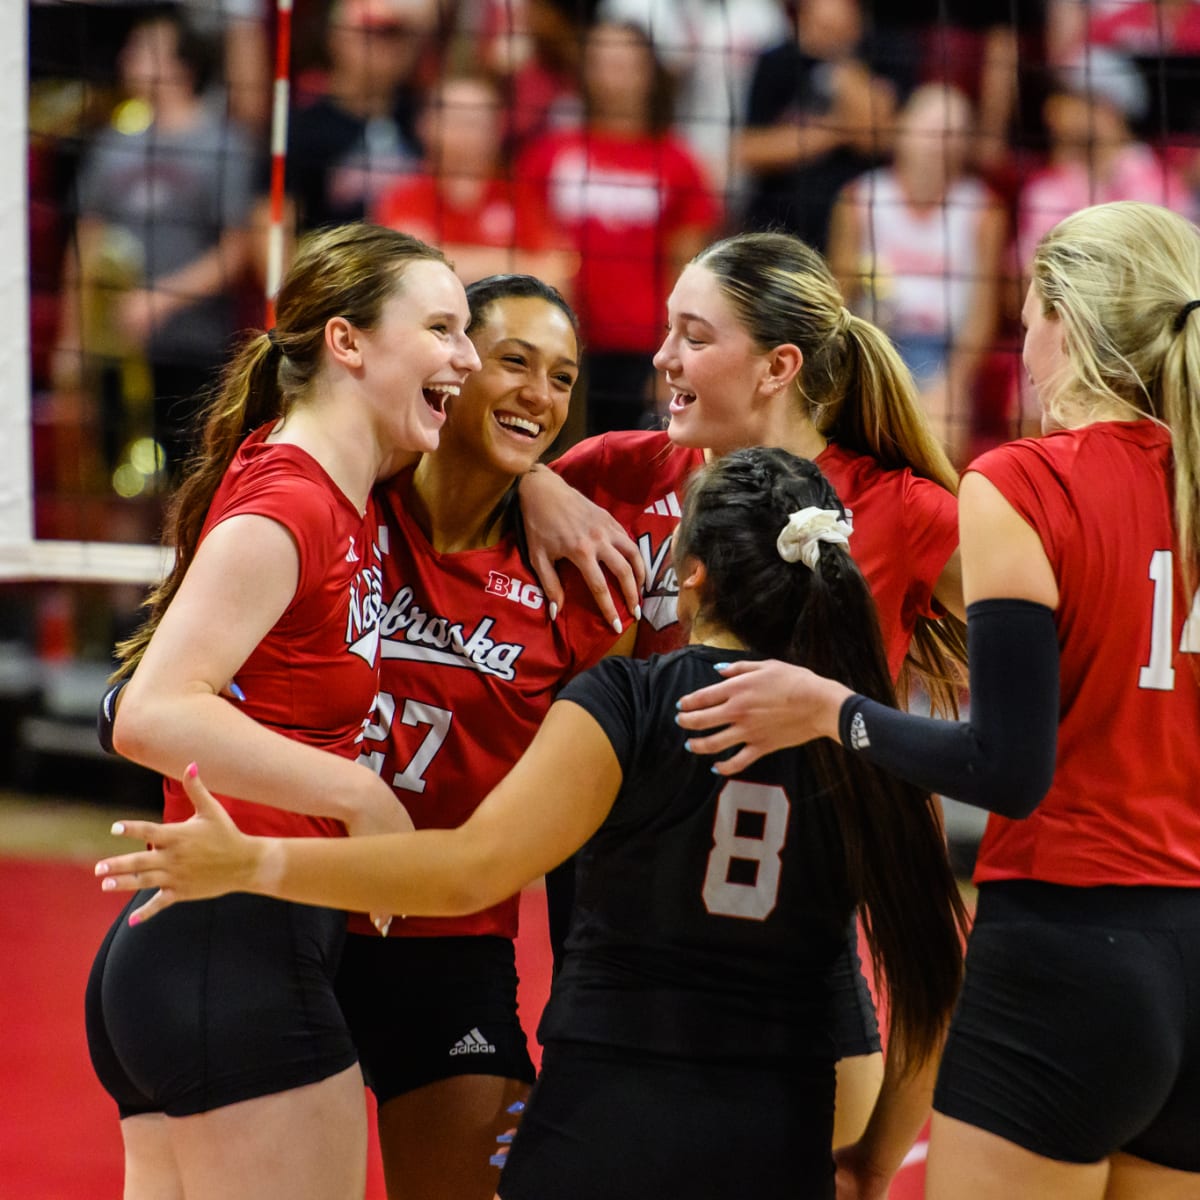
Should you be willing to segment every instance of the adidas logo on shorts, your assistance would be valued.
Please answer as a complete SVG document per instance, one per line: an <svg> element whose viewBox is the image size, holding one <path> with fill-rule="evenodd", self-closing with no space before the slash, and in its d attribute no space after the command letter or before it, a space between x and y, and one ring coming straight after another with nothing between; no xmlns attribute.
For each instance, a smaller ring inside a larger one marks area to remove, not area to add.
<svg viewBox="0 0 1200 1200"><path fill-rule="evenodd" d="M492 1054L496 1052L494 1045L490 1044L476 1027L459 1039L449 1052L451 1056L470 1054Z"/></svg>

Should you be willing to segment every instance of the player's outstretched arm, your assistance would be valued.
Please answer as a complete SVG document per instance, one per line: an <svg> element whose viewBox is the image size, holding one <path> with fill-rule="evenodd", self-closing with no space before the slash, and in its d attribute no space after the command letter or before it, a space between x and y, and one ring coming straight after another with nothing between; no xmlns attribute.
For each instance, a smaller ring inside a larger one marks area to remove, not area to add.
<svg viewBox="0 0 1200 1200"><path fill-rule="evenodd" d="M148 849L100 861L95 868L104 891L132 891L157 888L155 896L131 915L132 925L151 917L179 900L205 899L235 891L266 892L261 883L270 839L250 837L241 833L225 811L200 780L195 762L186 768L182 782L196 814L186 822L163 824L137 820L117 821L112 833L149 843Z"/></svg>
<svg viewBox="0 0 1200 1200"><path fill-rule="evenodd" d="M573 854L599 827L611 808L623 778L617 757L601 726L586 710L568 700L555 702L528 750L464 825L452 830L433 829L353 838L253 839L240 834L190 766L182 781L197 814L186 822L168 825L139 821L118 822L115 832L150 843L152 848L101 861L95 869L107 890L128 891L157 887L160 893L133 915L142 921L173 902L244 891L352 911L445 916L475 913L511 895Z"/></svg>
<svg viewBox="0 0 1200 1200"><path fill-rule="evenodd" d="M1053 570L1036 531L1020 517L990 481L973 472L963 481L959 505L972 703L969 720L953 722L899 712L797 666L768 662L717 667L726 680L680 699L680 726L704 734L688 740L691 751L708 755L741 746L733 756L713 767L721 774L734 774L768 751L827 735L889 772L920 787L1014 819L1026 818L1040 802L1053 780L1059 707L1058 634L1053 616L1059 595Z"/></svg>

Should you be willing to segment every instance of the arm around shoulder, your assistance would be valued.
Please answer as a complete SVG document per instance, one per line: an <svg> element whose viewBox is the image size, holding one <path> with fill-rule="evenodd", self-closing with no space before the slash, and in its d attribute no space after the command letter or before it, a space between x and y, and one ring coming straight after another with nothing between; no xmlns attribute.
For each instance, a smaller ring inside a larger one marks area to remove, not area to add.
<svg viewBox="0 0 1200 1200"><path fill-rule="evenodd" d="M521 477L518 488L530 560L550 606L552 619L564 602L564 591L554 563L563 558L573 563L582 574L604 618L620 633L620 622L610 594L605 568L613 574L630 611L640 616L640 593L646 569L636 543L610 513L598 506L548 468L539 465Z"/></svg>

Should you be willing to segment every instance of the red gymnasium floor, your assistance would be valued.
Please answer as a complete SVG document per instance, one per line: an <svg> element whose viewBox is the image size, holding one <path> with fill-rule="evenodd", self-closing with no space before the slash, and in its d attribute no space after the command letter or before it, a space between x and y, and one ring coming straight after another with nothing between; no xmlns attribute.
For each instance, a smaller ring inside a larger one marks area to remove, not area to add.
<svg viewBox="0 0 1200 1200"><path fill-rule="evenodd" d="M121 1154L116 1112L91 1073L83 1031L82 998L92 955L122 902L101 892L87 865L0 858L0 938L4 967L0 1006L0 1200L117 1200L121 1193ZM517 963L522 983L521 1006L527 1029L533 1030L549 984L549 953L542 932L545 928L544 892L532 888L523 895L522 924L527 933L518 941ZM893 1186L890 1200L919 1200L923 1180L924 1146L918 1145ZM376 1149L373 1143L367 1200L385 1200Z"/></svg>

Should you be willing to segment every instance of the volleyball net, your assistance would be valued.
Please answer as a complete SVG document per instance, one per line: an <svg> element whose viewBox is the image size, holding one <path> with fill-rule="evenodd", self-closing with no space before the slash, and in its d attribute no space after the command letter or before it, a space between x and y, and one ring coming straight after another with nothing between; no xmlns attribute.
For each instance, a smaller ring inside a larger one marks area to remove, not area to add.
<svg viewBox="0 0 1200 1200"><path fill-rule="evenodd" d="M195 151L191 168L220 178L213 201L236 206L251 247L229 282L223 316L210 304L171 329L181 348L208 322L247 327L269 323L269 296L286 262L287 231L354 216L410 222L420 237L440 238L405 183L488 149L479 133L497 119L498 176L519 186L531 139L559 136L635 84L589 38L597 20L632 23L646 34L676 101L670 131L709 182L721 218L700 220L707 238L755 224L789 227L825 251L853 308L885 327L914 371L932 420L960 466L974 451L1031 429L1019 368L1021 267L1038 235L1069 210L1105 198L1153 199L1194 215L1200 83L1200 6L1157 4L1147 0L927 2L924 17L892 26L892 7L849 0L586 0L298 0L293 51L291 0L189 0L182 9L228 17ZM134 204L128 174L81 173L86 149L118 155L153 129L156 112L122 92L118 71L134 71L124 39L135 19L112 20L125 5L29 1L0 5L0 389L0 579L142 584L160 577L168 556L157 544L171 443L158 393L187 391L212 363L180 367L162 347L152 356L122 341L130 294L150 313L179 307L151 256L166 254L164 239L98 233L88 206ZM614 223L609 247L628 241L618 225L664 193L637 181L640 162L596 161L598 139L547 167L550 218ZM582 276L570 280L591 352L610 353ZM395 88L404 101L381 107L356 98L351 122L333 101L351 85ZM448 81L468 76L493 88L497 114L452 96ZM510 226L510 265L546 248L518 217ZM362 141L357 153L335 162L338 137ZM306 158L320 142L328 152L322 177ZM643 108L652 128L660 93L649 89ZM479 217L478 234L495 251L498 235ZM305 115L293 138L283 122L288 111ZM241 148L259 165L238 174ZM64 352L63 329L74 321L75 343ZM610 308L630 304L633 294L611 294ZM653 379L640 385L653 416ZM173 213L177 233L192 214Z"/></svg>

